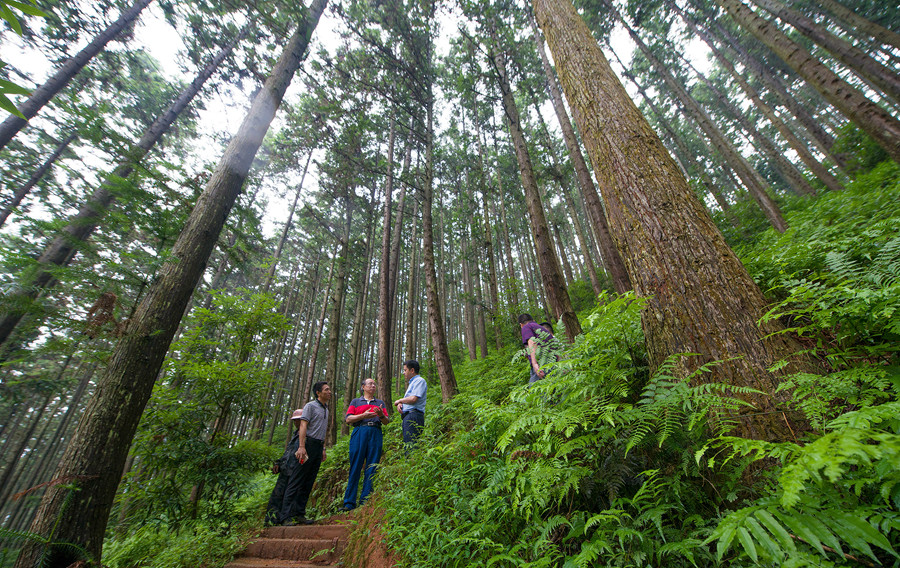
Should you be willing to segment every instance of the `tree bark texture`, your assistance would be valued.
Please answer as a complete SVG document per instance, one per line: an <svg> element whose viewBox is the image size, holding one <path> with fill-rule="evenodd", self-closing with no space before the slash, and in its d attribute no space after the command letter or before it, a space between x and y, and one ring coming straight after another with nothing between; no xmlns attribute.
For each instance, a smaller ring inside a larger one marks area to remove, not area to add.
<svg viewBox="0 0 900 568"><path fill-rule="evenodd" d="M166 263L136 312L126 336L119 341L54 475L55 485L48 487L30 531L42 535L53 533L55 541L80 545L98 563L110 510L131 442L168 348L230 210L239 194L257 152L288 86L302 59L327 0L314 0L262 89L257 95L238 132L229 144L219 164L199 198L171 252L171 260ZM16 563L16 568L32 568L41 564L45 551L49 556L49 568L65 568L78 559L68 547L52 547L46 552L40 544L25 546ZM77 484L74 494L65 484Z"/></svg>
<svg viewBox="0 0 900 568"><path fill-rule="evenodd" d="M546 296L555 318L562 320L568 340L572 343L576 336L581 333L581 327L571 303L558 257L555 253L551 235L544 211L526 142L521 128L521 124L513 93L506 72L504 56L498 51L491 56L496 76L502 95L503 106L518 163L524 190L531 231L534 241Z"/></svg>
<svg viewBox="0 0 900 568"><path fill-rule="evenodd" d="M17 107L26 119L10 114L0 125L0 149L4 148L10 141L41 109L45 105L77 75L80 70L127 26L129 26L153 0L137 0L131 7L121 13L119 18L111 24L78 53L69 59L42 85L33 91L29 98Z"/></svg>
<svg viewBox="0 0 900 568"><path fill-rule="evenodd" d="M534 0L535 13L557 64L560 80L599 180L610 192L604 195L611 229L638 295L647 300L641 320L652 365L657 367L674 354L695 353L699 356L681 356L676 362L676 371L685 377L705 362L720 361L711 372L697 375L696 382L716 381L757 388L768 394L752 398L757 414L740 419L740 433L754 438L783 439L789 436L783 416L778 412L777 376L767 370L772 364L795 353L798 346L784 334L772 335L781 329L777 323L756 324L767 307L761 292L727 244L663 146L616 77L588 29L569 2Z"/></svg>
<svg viewBox="0 0 900 568"><path fill-rule="evenodd" d="M846 82L801 46L793 41L772 23L759 16L739 0L715 0L719 5L726 10L739 25L766 45L824 97L831 104L879 143L892 159L900 163L900 122L885 110L870 100L860 91Z"/></svg>

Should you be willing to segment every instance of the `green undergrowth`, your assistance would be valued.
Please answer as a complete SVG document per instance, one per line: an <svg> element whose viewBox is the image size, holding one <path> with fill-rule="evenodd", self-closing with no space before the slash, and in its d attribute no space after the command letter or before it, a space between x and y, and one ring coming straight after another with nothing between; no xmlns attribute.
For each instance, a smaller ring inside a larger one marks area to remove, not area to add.
<svg viewBox="0 0 900 568"><path fill-rule="evenodd" d="M147 519L140 523L130 526L128 530L108 535L103 552L103 565L112 568L217 568L223 566L257 536L260 527L265 505L274 483L274 476L269 474L258 474L248 477L238 496L223 503L205 502L197 519L174 523L163 516Z"/></svg>
<svg viewBox="0 0 900 568"><path fill-rule="evenodd" d="M840 192L793 204L785 213L792 229L781 235L769 230L736 251L773 302L770 314L803 338L804 349L823 362L825 373L786 376L781 388L791 391L790 411L803 414L813 429L792 442L771 443L732 437L727 417L744 405L728 387L675 376L671 364L649 372L640 325L640 301L630 296L604 298L605 304L580 317L585 330L547 379L527 387L528 366L514 349L455 367L461 393L447 404L430 408L421 447L407 459L393 451L382 468L379 485L386 513L383 529L391 545L410 566L562 566L900 566L900 420L897 311L900 306L900 190L897 166L885 163Z"/></svg>

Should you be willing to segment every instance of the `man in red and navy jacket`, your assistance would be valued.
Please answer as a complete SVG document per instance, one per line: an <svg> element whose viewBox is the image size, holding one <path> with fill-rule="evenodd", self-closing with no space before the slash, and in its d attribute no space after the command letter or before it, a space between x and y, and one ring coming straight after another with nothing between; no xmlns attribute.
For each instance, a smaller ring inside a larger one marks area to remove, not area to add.
<svg viewBox="0 0 900 568"><path fill-rule="evenodd" d="M363 504L372 490L373 475L382 453L382 435L381 426L390 422L386 402L375 398L376 386L374 379L368 378L362 382L362 396L352 400L346 412L345 422L353 426L349 447L350 459L350 467L348 484L345 492L343 510L348 511L355 508L360 472L365 467L362 491L358 504Z"/></svg>

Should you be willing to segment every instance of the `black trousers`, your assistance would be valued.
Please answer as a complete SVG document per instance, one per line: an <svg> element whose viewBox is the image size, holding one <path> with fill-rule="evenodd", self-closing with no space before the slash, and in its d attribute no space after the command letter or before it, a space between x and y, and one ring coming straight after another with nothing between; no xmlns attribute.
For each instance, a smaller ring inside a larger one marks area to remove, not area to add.
<svg viewBox="0 0 900 568"><path fill-rule="evenodd" d="M284 466L280 466L279 474L268 503L265 516L265 522L268 524L274 524L278 523L284 499L285 493L290 476L290 469Z"/></svg>
<svg viewBox="0 0 900 568"><path fill-rule="evenodd" d="M289 520L305 516L307 503L314 483L322 462L324 446L324 441L307 437L305 447L308 455L307 460L292 471L286 485L281 512L278 519L279 524Z"/></svg>

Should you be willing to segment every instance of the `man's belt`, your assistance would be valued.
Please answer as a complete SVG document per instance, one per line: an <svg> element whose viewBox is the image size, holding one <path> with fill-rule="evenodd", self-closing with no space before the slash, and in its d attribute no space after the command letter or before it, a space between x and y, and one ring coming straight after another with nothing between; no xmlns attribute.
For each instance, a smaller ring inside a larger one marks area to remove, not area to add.
<svg viewBox="0 0 900 568"><path fill-rule="evenodd" d="M353 427L366 426L376 426L380 427L382 422L378 421L380 422L359 422Z"/></svg>

